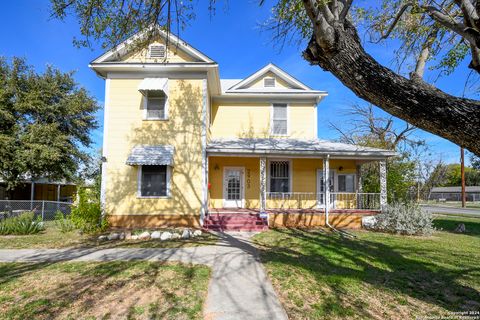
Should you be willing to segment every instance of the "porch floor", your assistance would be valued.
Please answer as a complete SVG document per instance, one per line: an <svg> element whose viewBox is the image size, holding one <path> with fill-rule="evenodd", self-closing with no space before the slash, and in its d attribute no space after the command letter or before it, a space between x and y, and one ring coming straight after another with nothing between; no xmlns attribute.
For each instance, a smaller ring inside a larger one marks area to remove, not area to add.
<svg viewBox="0 0 480 320"><path fill-rule="evenodd" d="M248 208L209 208L209 214L249 214L251 215L260 213L260 209ZM298 213L321 214L325 214L325 209L279 209L267 209L266 212L274 214L277 213ZM329 210L329 214L350 214L371 215L380 213L380 210L373 210L351 209L333 209Z"/></svg>

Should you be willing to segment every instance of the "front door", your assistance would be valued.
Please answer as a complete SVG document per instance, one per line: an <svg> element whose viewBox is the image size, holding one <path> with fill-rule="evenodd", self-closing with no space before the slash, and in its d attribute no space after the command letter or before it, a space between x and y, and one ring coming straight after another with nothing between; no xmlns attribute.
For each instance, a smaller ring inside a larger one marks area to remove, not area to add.
<svg viewBox="0 0 480 320"><path fill-rule="evenodd" d="M224 201L223 205L227 208L243 208L243 193L244 189L243 182L243 168L224 168L224 178L223 185L224 193L223 191Z"/></svg>
<svg viewBox="0 0 480 320"><path fill-rule="evenodd" d="M326 185L325 183L324 170L322 169L317 169L317 203L319 208L325 208ZM335 169L334 171L333 169L329 171L329 184L328 182L329 190L330 192L334 192L335 188L334 182L335 180ZM330 208L334 208L335 206L335 201L334 196L333 198L331 194L330 203Z"/></svg>

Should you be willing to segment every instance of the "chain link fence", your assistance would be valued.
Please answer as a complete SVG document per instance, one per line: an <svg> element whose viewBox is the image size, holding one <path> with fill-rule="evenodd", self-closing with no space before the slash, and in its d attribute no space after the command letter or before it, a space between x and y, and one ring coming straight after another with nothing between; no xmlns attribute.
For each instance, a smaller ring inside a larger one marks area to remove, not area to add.
<svg viewBox="0 0 480 320"><path fill-rule="evenodd" d="M17 216L25 212L34 212L36 219L37 217L44 221L51 221L55 220L55 217L58 212L62 213L64 217L70 215L71 211L71 207L72 203L64 202L49 201L27 200L0 200L0 220L10 217Z"/></svg>

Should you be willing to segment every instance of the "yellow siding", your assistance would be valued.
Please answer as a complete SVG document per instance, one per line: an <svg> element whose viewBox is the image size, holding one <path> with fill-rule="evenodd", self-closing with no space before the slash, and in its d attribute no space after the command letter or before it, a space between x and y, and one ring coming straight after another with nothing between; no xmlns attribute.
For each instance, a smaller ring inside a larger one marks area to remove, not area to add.
<svg viewBox="0 0 480 320"><path fill-rule="evenodd" d="M211 119L210 134L212 138L232 137L253 138L263 138L270 137L271 125L271 103L223 103L213 102L211 110ZM316 117L313 104L289 104L289 113L288 120L289 132L288 137L295 138L299 138L312 139L317 137L315 130Z"/></svg>
<svg viewBox="0 0 480 320"><path fill-rule="evenodd" d="M188 55L184 52L176 48L176 46L169 45L167 52L167 59L154 59L148 58L148 46L141 50L137 50L125 56L122 60L123 62L140 63L153 63L157 62L162 63L174 63L193 62L197 62L192 57ZM151 44L161 44L165 45L165 41L156 41Z"/></svg>
<svg viewBox="0 0 480 320"><path fill-rule="evenodd" d="M247 86L245 87L247 88L251 88L249 87L256 88L263 88L264 86L264 79L267 78L275 78L276 87L279 88L291 88L291 86L286 82L282 79L278 77L273 73L272 72L268 72L262 77L258 80Z"/></svg>
<svg viewBox="0 0 480 320"><path fill-rule="evenodd" d="M143 121L143 103L142 96L137 89L141 79L110 79L109 101L108 114L105 120L108 125L106 153L107 162L106 201L106 210L108 214L122 215L129 214L165 214L188 215L199 214L202 200L201 165L201 134L202 124L201 120L203 100L202 95L202 80L171 80L169 84L169 120L163 121ZM133 147L137 145L175 145L174 163L171 182L171 197L164 199L143 199L137 197L137 166L126 166L125 162Z"/></svg>
<svg viewBox="0 0 480 320"><path fill-rule="evenodd" d="M209 206L213 208L223 208L223 177L224 167L244 167L245 177L245 208L259 208L259 196L260 192L259 181L259 158L235 157L209 157L209 182L211 186L209 192ZM310 195L302 195L290 200L288 198L270 199L267 202L267 208L283 208L287 209L308 208L316 208L317 204L316 193L318 193L317 186L317 169L322 169L323 159L312 159L302 158L300 159L292 159L292 192L297 193L310 193ZM343 167L341 173L355 173L355 169L356 165L354 160L330 160L330 168L338 170L339 167ZM346 208L345 201L337 201L337 208L342 209Z"/></svg>

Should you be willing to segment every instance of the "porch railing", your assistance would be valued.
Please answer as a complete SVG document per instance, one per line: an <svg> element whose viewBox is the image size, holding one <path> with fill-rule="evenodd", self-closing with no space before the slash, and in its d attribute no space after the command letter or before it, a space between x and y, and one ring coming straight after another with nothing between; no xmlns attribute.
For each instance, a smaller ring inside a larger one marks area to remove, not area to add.
<svg viewBox="0 0 480 320"><path fill-rule="evenodd" d="M266 209L324 209L326 204L325 199L325 193L306 193L292 192L286 193L276 192L267 193L266 202ZM330 209L345 209L368 210L376 210L380 209L380 193L358 193L330 192Z"/></svg>

